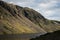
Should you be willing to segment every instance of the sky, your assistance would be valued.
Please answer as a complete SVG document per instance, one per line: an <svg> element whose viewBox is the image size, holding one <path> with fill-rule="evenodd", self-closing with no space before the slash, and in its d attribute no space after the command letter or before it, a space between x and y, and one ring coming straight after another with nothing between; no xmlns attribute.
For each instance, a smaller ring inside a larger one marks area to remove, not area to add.
<svg viewBox="0 0 60 40"><path fill-rule="evenodd" d="M24 7L28 7L33 9L37 11L42 14L45 18L52 20L59 20L60 22L60 0L4 0L4 1L18 5Z"/></svg>

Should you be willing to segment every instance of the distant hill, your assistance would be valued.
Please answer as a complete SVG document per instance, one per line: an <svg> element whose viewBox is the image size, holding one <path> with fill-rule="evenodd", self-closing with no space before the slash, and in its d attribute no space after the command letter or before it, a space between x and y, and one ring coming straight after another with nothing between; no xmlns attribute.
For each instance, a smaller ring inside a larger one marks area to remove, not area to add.
<svg viewBox="0 0 60 40"><path fill-rule="evenodd" d="M33 38L30 40L60 40L60 30L58 31L56 31L52 33L48 33L40 36L41 37L36 37L35 39Z"/></svg>
<svg viewBox="0 0 60 40"><path fill-rule="evenodd" d="M1 35L6 34L18 34L31 33L41 33L41 34L55 31L60 30L60 22L58 21L53 20L49 20L44 17L38 12L34 10L27 7L21 7L17 5L7 3L3 1L0 1L0 34L3 34Z"/></svg>

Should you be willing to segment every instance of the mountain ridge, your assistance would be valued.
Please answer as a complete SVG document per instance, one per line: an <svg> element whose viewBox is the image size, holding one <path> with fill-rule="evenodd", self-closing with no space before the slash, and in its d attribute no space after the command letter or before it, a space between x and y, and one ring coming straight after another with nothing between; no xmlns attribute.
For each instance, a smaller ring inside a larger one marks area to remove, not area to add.
<svg viewBox="0 0 60 40"><path fill-rule="evenodd" d="M1 29L0 34L16 34L29 33L39 33L44 34L42 33L52 32L58 30L60 30L60 22L58 21L52 21L47 19L41 15L41 14L34 10L27 7L21 7L17 5L7 3L3 1L0 1L0 31Z"/></svg>

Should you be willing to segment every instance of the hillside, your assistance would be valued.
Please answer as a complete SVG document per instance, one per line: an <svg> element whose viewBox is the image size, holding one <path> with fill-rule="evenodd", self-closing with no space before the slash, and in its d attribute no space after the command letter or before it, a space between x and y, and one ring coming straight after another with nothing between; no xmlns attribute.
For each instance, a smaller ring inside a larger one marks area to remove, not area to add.
<svg viewBox="0 0 60 40"><path fill-rule="evenodd" d="M43 34L44 33L51 32L55 31L60 30L60 22L58 21L49 20L43 17L41 14L34 10L27 7L21 7L17 5L7 3L3 1L0 1L0 31L1 29L0 34L18 34L31 33L39 33Z"/></svg>
<svg viewBox="0 0 60 40"><path fill-rule="evenodd" d="M23 7L19 7L19 6L6 3L7 2L0 1L0 31L1 29L0 34L15 34L28 33L39 33L37 32L45 33L45 31L37 25L36 25L31 21L27 18L25 16L27 15L24 10L25 10ZM31 11L29 8L28 10ZM27 10L26 10L26 11L27 11Z"/></svg>

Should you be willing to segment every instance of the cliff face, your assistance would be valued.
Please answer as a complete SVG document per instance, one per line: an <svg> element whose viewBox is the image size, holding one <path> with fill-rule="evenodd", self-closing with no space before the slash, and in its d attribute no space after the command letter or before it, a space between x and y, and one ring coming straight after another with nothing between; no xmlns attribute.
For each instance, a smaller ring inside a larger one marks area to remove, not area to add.
<svg viewBox="0 0 60 40"><path fill-rule="evenodd" d="M21 7L17 5L10 4L2 1L0 1L0 31L1 29L0 34L16 34L29 33L42 33L40 34L44 33L51 32L58 30L60 30L60 22L58 21L48 20L45 18L39 13L32 9L25 7Z"/></svg>

